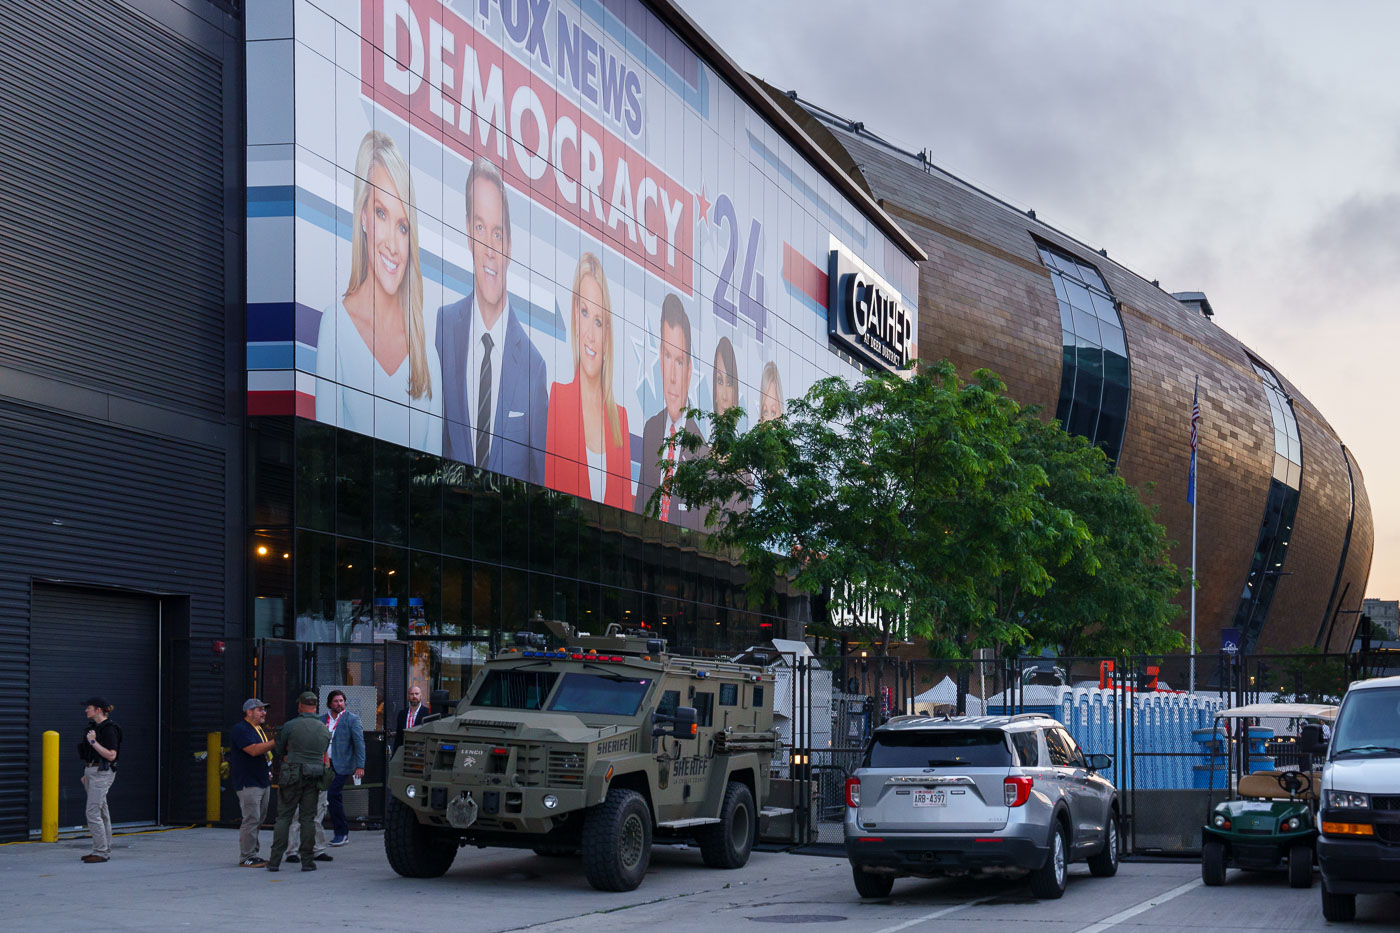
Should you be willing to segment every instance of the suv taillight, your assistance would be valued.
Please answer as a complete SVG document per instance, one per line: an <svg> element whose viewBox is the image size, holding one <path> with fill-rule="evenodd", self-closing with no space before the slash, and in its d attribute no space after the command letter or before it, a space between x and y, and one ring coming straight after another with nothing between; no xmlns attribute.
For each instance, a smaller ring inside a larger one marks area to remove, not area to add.
<svg viewBox="0 0 1400 933"><path fill-rule="evenodd" d="M1009 807L1018 807L1026 803L1029 798L1031 789L1033 785L1033 777L1007 777L1004 781L1004 794L1005 804Z"/></svg>
<svg viewBox="0 0 1400 933"><path fill-rule="evenodd" d="M847 805L851 807L860 807L860 779L855 777L851 777L846 779L845 788L845 797Z"/></svg>

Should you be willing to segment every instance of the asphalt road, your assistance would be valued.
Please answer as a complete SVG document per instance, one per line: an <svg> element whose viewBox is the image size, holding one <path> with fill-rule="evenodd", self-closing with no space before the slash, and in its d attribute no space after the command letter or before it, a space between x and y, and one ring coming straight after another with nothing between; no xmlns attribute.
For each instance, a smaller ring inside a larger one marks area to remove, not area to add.
<svg viewBox="0 0 1400 933"><path fill-rule="evenodd" d="M876 933L1039 930L1069 933L1141 933L1145 931L1279 931L1324 929L1318 889L1291 890L1282 877L1231 872L1226 888L1204 889L1196 864L1124 863L1115 879L1092 879L1083 866L1074 865L1067 894L1060 901L1036 901L1024 882L901 879L888 899L864 902L856 895L843 859L761 852L737 872L707 869L694 849L657 848L646 881L638 890L624 894L594 892L574 859L549 859L511 850L462 850L448 875L428 881L399 878L386 866L380 832L352 832L350 844L333 850L335 861L310 874L286 864L280 873L236 867L237 830L203 828L118 835L110 863L89 866L78 861L89 848L85 840L0 845L0 929L8 931L247 930L541 931L665 931L673 933L761 933L781 924L835 933ZM1400 898L1389 895L1358 898L1357 928L1400 929ZM271 833L262 834L265 855Z"/></svg>

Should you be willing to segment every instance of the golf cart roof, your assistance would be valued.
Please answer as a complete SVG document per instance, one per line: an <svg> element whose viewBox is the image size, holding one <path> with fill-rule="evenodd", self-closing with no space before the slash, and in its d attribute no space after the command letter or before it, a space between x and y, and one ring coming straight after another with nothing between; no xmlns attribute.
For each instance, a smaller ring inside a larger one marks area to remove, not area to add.
<svg viewBox="0 0 1400 933"><path fill-rule="evenodd" d="M1221 718L1315 718L1335 721L1339 707L1333 705L1298 703L1257 703L1223 710L1216 714Z"/></svg>

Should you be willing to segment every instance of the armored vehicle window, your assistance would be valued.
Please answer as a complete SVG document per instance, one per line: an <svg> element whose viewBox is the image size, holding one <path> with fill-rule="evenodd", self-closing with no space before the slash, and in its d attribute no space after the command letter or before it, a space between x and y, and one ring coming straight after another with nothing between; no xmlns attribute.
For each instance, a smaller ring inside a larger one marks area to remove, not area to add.
<svg viewBox="0 0 1400 933"><path fill-rule="evenodd" d="M692 705L697 710L697 723L699 727L708 727L712 725L713 719L714 693L696 693L693 697Z"/></svg>
<svg viewBox="0 0 1400 933"><path fill-rule="evenodd" d="M719 706L738 706L738 684L721 684L719 695Z"/></svg>
<svg viewBox="0 0 1400 933"><path fill-rule="evenodd" d="M530 710L540 710L557 677L558 673L520 670L495 670L488 672L472 701L473 706Z"/></svg>
<svg viewBox="0 0 1400 933"><path fill-rule="evenodd" d="M651 680L632 680L609 675L600 675L581 673L565 673L549 709L554 711L626 716L635 714L650 685Z"/></svg>
<svg viewBox="0 0 1400 933"><path fill-rule="evenodd" d="M665 715L674 716L679 705L679 691L675 690L668 690L663 692L661 699L656 711L661 715Z"/></svg>
<svg viewBox="0 0 1400 933"><path fill-rule="evenodd" d="M755 685L752 689L752 704L754 708L760 709L764 707L765 699L765 694L764 687Z"/></svg>
<svg viewBox="0 0 1400 933"><path fill-rule="evenodd" d="M1029 731L1025 732L1014 733L1010 736L1021 766L1030 767L1039 765L1039 743L1036 731Z"/></svg>
<svg viewBox="0 0 1400 933"><path fill-rule="evenodd" d="M894 731L878 733L867 748L863 766L877 768L919 768L945 766L987 767L1010 767L1012 760L1003 733L997 730L931 730L927 731Z"/></svg>

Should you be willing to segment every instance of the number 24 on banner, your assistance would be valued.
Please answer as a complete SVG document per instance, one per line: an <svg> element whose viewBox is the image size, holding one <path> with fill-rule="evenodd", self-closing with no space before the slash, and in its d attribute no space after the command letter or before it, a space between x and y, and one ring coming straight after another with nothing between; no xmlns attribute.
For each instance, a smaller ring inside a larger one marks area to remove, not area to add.
<svg viewBox="0 0 1400 933"><path fill-rule="evenodd" d="M730 296L740 241L738 221L733 203L728 195L720 195L714 203L713 216L716 228L724 227L728 235L728 242L713 295L714 314L732 325L737 324L738 316L746 317L754 323L758 340L763 341L767 313L764 303L764 276L758 269L762 237L762 223L756 218L752 220L749 233L742 277L738 291L737 306Z"/></svg>

